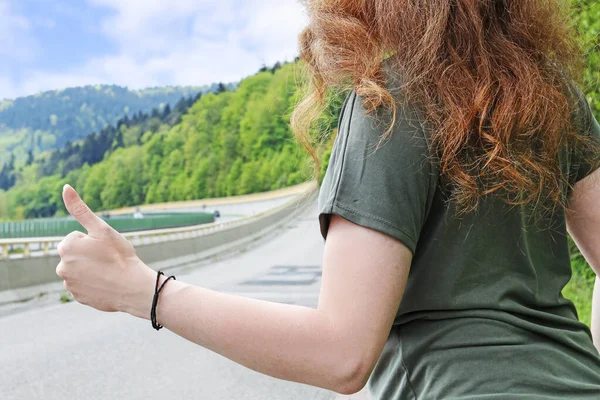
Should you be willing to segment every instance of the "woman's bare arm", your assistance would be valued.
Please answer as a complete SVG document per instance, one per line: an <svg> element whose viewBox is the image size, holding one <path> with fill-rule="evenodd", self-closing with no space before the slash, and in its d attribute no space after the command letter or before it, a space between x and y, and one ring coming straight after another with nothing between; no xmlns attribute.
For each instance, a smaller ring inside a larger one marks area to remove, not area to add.
<svg viewBox="0 0 600 400"><path fill-rule="evenodd" d="M157 311L158 322L179 335L256 371L282 379L300 382L346 394L356 393L364 386L380 355L387 338L403 293L412 257L410 251L398 241L378 232L358 226L334 215L328 234L323 261L323 278L318 309L273 303L220 293L170 280L161 294ZM128 305L127 312L147 319L153 283L146 282L151 291L144 291Z"/></svg>
<svg viewBox="0 0 600 400"><path fill-rule="evenodd" d="M357 392L364 386L380 355L389 333L404 291L412 258L410 250L398 240L334 216L328 232L323 261L323 277L318 309L273 303L219 293L170 280L161 293L157 310L158 322L183 337L257 371L283 379L305 383L344 393ZM139 259L132 244L91 211L72 187L66 185L62 193L68 212L81 223L88 233L72 232L57 247L61 260L56 271L76 301L103 311L125 311L142 318L149 319L156 274Z"/></svg>
<svg viewBox="0 0 600 400"><path fill-rule="evenodd" d="M598 277L600 277L600 169L580 181L576 183L575 187L571 196L570 203L571 212L567 213L567 228L581 252ZM597 278L595 284L592 309L592 333L596 347L600 350L600 278Z"/></svg>

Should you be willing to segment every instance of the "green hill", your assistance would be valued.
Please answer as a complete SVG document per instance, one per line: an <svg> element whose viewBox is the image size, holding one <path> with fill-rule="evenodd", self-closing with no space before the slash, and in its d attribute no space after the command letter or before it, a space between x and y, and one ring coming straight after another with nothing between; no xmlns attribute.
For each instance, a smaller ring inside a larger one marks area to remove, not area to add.
<svg viewBox="0 0 600 400"><path fill-rule="evenodd" d="M311 168L304 150L297 144L289 127L289 113L295 103L296 86L294 64L288 64L263 71L242 81L235 91L225 90L220 93L206 93L190 107L175 114L177 106L169 114L155 111L150 115L137 115L133 118L121 119L116 126L110 126L78 143L39 157L29 165L16 170L14 174L15 186L0 197L0 216L12 219L46 217L65 212L60 196L62 184L69 183L79 190L86 202L95 210L111 209L139 204L234 195L275 189L303 182L309 177Z"/></svg>
<svg viewBox="0 0 600 400"><path fill-rule="evenodd" d="M36 154L49 149L62 148L67 142L82 139L92 132L101 130L109 124L113 124L124 115L132 116L139 112L149 112L154 108L160 108L167 104L174 104L183 97L193 96L203 90L207 91L209 87L171 87L153 88L135 91L115 85L97 85L49 91L13 100L5 100L0 103L0 162L6 162L12 152L18 161L24 160L31 149Z"/></svg>

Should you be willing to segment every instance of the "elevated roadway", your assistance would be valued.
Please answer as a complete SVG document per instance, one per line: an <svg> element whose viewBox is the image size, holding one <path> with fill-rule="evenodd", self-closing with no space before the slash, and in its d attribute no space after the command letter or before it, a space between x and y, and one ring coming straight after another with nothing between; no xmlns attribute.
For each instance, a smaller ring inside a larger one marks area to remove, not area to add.
<svg viewBox="0 0 600 400"><path fill-rule="evenodd" d="M32 307L0 316L0 397L4 400L121 399L134 400L183 399L322 400L346 399L365 400L369 397L365 393L347 397L327 391L263 376L189 342L166 330L155 332L149 322L121 314L101 313L76 303L61 304L56 297ZM320 285L323 243L318 230L316 203L307 210L249 246L204 262L173 271L180 280L218 290L267 300L316 307Z"/></svg>

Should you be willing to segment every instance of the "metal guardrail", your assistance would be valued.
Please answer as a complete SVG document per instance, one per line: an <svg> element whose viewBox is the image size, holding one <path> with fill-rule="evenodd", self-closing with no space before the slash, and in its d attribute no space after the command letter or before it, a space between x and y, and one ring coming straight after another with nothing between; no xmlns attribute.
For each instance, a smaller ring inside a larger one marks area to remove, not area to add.
<svg viewBox="0 0 600 400"><path fill-rule="evenodd" d="M248 224L254 221L278 212L297 203L311 194L317 189L312 186L308 191L300 194L280 206L247 217L229 221L204 224L178 228L162 229L123 233L123 236L132 242L134 246L149 245L157 243L204 236L209 235L215 232L231 229ZM63 240L64 236L54 237L22 238L0 239L1 254L0 259L24 258L33 257L41 257L56 254L56 247Z"/></svg>

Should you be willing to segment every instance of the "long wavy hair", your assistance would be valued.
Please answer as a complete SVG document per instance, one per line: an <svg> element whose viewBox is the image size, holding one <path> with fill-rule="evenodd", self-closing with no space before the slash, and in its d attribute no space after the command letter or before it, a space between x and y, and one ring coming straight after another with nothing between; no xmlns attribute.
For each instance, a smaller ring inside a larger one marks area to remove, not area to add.
<svg viewBox="0 0 600 400"><path fill-rule="evenodd" d="M372 114L382 106L396 114L396 103L387 85L382 63L391 65L401 78L403 98L421 107L425 123L431 128L430 143L442 176L451 187L451 199L455 200L461 213L476 210L482 196L495 193L510 205L542 203L567 207L565 186L571 187L557 156L565 144L589 158L595 142L579 132L572 117L582 105L574 94L572 82L580 83L585 65L582 51L571 16L570 2L562 0L304 0L310 23L300 36L300 57L309 70L308 93L292 114L292 126L297 137L319 164L311 131L326 105L327 94L334 90L354 89L363 99L366 111Z"/></svg>

